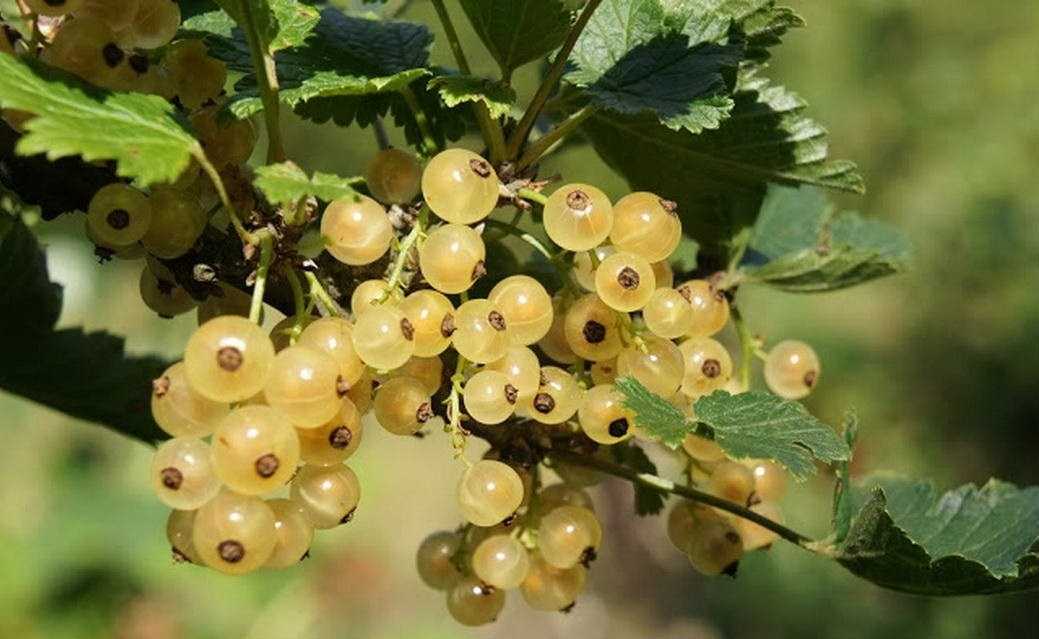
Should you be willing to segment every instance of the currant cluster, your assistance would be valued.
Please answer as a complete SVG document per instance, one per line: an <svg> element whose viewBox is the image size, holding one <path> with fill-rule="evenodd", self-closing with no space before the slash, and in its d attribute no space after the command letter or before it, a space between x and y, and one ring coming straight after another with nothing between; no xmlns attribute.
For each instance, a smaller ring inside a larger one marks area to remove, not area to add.
<svg viewBox="0 0 1039 639"><path fill-rule="evenodd" d="M1 24L5 38L0 38L0 53L32 57L100 88L158 95L171 101L190 121L211 164L217 169L227 191L237 196L243 208L251 209L251 192L245 165L253 150L257 136L250 121L220 117L227 74L226 64L209 56L201 40L183 39L174 41L180 22L180 6L171 0L27 0L28 9L48 19L38 21L42 35L34 49L12 28ZM219 204L218 191L194 161L176 182L153 187L148 193L120 180L99 189L90 202L85 229L101 258L148 259L141 276L141 295L147 305L165 318L194 309L195 301L175 284L174 278L158 260L174 259L188 252L202 234ZM16 129L20 129L33 114L5 110L4 119Z"/></svg>

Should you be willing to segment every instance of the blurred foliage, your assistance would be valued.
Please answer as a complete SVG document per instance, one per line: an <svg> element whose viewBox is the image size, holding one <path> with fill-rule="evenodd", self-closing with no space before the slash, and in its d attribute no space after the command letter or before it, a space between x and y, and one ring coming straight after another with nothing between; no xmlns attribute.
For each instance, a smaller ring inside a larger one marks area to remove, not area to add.
<svg viewBox="0 0 1039 639"><path fill-rule="evenodd" d="M898 0L790 1L809 23L778 51L771 75L800 93L829 128L836 156L857 160L870 189L864 197L840 196L839 204L901 226L915 242L915 263L911 273L860 288L817 296L791 295L750 287L741 292L748 322L771 342L786 337L809 340L823 357L823 376L810 409L833 424L849 405L857 406L863 426L852 474L885 467L934 478L944 487L995 476L1020 484L1039 484L1035 425L1039 420L1039 230L1038 203L1039 129L1034 61L1039 58L1039 3L966 0L955 5ZM365 488L356 521L325 537L305 564L291 571L234 579L171 564L163 535L165 514L147 485L148 450L144 446L20 401L0 396L9 435L0 452L4 494L0 510L0 637L61 639L359 638L554 637L697 639L721 637L966 638L1034 635L1034 595L944 600L904 597L858 581L839 566L787 546L746 559L736 580L700 578L666 542L660 519L631 520L628 487L608 482L594 495L609 530L587 595L570 615L536 615L510 602L497 625L474 632L456 626L444 612L442 596L421 586L413 568L413 552L427 532L456 525L452 495L456 466L441 435L402 442L371 428L354 464ZM152 317L137 300L138 265L116 262L98 268L82 235L80 218L40 225L53 277L67 286L61 326L79 324L126 334L129 350L175 356L194 325L191 314L168 322ZM369 131L302 124L286 114L287 150L306 170L356 175L376 146ZM596 183L614 197L626 189L584 145L572 145L546 163L543 172ZM787 501L788 520L795 527L821 536L828 527L829 477L795 488ZM496 66L467 25L460 25L477 73L491 74ZM526 68L513 79L519 95L530 95L538 70ZM411 3L403 15L435 25L429 3ZM449 65L450 53L438 37L433 62ZM664 474L675 471L665 456L653 459Z"/></svg>

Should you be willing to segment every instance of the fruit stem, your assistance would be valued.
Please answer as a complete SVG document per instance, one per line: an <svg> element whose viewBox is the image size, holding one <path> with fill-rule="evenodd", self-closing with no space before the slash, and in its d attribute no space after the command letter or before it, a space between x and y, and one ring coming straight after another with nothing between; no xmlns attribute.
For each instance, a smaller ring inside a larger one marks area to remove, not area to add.
<svg viewBox="0 0 1039 639"><path fill-rule="evenodd" d="M505 158L505 139L500 123L491 116L486 104L476 101L473 105L473 110L484 140L487 146L492 164L499 165ZM456 30L443 0L433 0L433 4L443 28L453 54L460 71L467 76L472 74L471 68L466 57Z"/></svg>
<svg viewBox="0 0 1039 639"><path fill-rule="evenodd" d="M249 0L238 0L238 6L243 22L242 26L246 36L255 73L258 80L264 111L264 117L268 138L267 164L282 162L287 159L283 144L280 128L280 105L278 96L279 86L275 61L267 44L263 42L255 14L254 3Z"/></svg>
<svg viewBox="0 0 1039 639"><path fill-rule="evenodd" d="M506 158L516 158L527 139L531 130L547 100L555 89L563 74L570 55L577 41L592 15L602 0L588 0L582 12L571 28L563 44L557 53L552 65L531 101L520 122L509 137L506 153Z"/></svg>
<svg viewBox="0 0 1039 639"><path fill-rule="evenodd" d="M423 226L417 218L411 230L400 243L398 252L390 272L385 289L373 303L377 305L381 305L391 298L392 293L401 287L401 278L409 256L413 248L423 233Z"/></svg>
<svg viewBox="0 0 1039 639"><path fill-rule="evenodd" d="M444 401L448 408L448 421L443 429L451 436L451 443L455 453L455 457L461 459L468 468L471 464L464 455L468 437L468 433L461 428L460 397L462 393L465 379L465 372L468 362L463 356L458 355L455 366L455 370L450 379L451 383L451 390L448 398Z"/></svg>
<svg viewBox="0 0 1039 639"><path fill-rule="evenodd" d="M526 188L521 188L516 191L516 194L519 198L537 203L543 207L548 202L548 197L541 193L532 189Z"/></svg>
<svg viewBox="0 0 1039 639"><path fill-rule="evenodd" d="M731 317L739 339L741 353L740 364L739 379L740 385L744 392L749 391L750 385L751 371L755 348L755 339L750 330L742 314L736 305L732 304L730 310Z"/></svg>
<svg viewBox="0 0 1039 639"><path fill-rule="evenodd" d="M292 291L295 311L294 316L294 324L291 330L290 337L290 344L294 345L303 327L303 321L307 314L306 303L300 279L292 267L284 266L283 271Z"/></svg>
<svg viewBox="0 0 1039 639"><path fill-rule="evenodd" d="M263 300L270 267L273 260L274 248L273 239L269 233L262 233L259 239L260 253L250 308L249 320L258 324L262 323Z"/></svg>
<svg viewBox="0 0 1039 639"><path fill-rule="evenodd" d="M598 457L579 454L568 450L546 449L547 455L555 460L597 470L658 491L679 496L692 501L708 505L754 523L775 533L785 540L805 549L812 550L813 540L748 508L705 492L677 484L671 481L652 474L640 473L630 468Z"/></svg>
<svg viewBox="0 0 1039 639"><path fill-rule="evenodd" d="M372 123L372 127L377 146L381 150L386 150L390 148L391 144L385 126L381 117L376 116Z"/></svg>
<svg viewBox="0 0 1039 639"><path fill-rule="evenodd" d="M325 308L328 314L334 316L343 316L344 314L338 305L325 289L315 274L309 271L305 271L304 275L310 287L309 295L313 299L317 299Z"/></svg>
<svg viewBox="0 0 1039 639"><path fill-rule="evenodd" d="M206 173L213 185L221 202L228 213L230 220L238 235L245 244L256 245L259 241L257 235L247 230L241 220L233 204L230 199L220 174L206 156L200 145L196 141L195 148L190 152L202 169Z"/></svg>
<svg viewBox="0 0 1039 639"><path fill-rule="evenodd" d="M427 156L431 156L438 152L440 148L434 137L425 111L417 99L413 91L408 87L403 87L399 92L402 97L414 116L422 138L422 153Z"/></svg>
<svg viewBox="0 0 1039 639"><path fill-rule="evenodd" d="M558 124L544 135L528 145L525 151L518 161L517 166L517 171L522 171L553 151L588 118L595 113L598 108L590 104L583 107Z"/></svg>

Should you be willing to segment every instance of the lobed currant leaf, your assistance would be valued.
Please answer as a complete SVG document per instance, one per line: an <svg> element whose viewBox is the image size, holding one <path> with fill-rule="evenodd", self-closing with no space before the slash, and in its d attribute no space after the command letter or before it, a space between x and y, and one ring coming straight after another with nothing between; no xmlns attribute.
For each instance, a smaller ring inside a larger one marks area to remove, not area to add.
<svg viewBox="0 0 1039 639"><path fill-rule="evenodd" d="M509 2L497 2L493 0L460 0L461 5L478 36L499 65L505 78L509 78L514 69L545 56L562 44L570 26L570 12L562 0L513 0Z"/></svg>
<svg viewBox="0 0 1039 639"><path fill-rule="evenodd" d="M431 79L428 84L430 88L435 89L446 106L452 108L465 103L473 103L482 102L487 106L491 117L496 119L509 115L516 100L516 93L514 89L499 82L473 76L457 75L453 76L439 76Z"/></svg>
<svg viewBox="0 0 1039 639"><path fill-rule="evenodd" d="M313 196L324 201L330 201L345 197L355 197L357 194L352 185L359 182L361 178L344 178L335 175L317 172L310 177L300 168L291 161L260 167L255 170L254 185L273 203L283 205L293 205L303 197Z"/></svg>

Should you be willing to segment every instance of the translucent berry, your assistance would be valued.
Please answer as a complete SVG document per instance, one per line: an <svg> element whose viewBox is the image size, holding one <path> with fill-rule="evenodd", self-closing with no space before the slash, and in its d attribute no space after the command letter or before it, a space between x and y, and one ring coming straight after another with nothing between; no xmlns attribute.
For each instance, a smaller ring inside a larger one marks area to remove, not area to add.
<svg viewBox="0 0 1039 639"><path fill-rule="evenodd" d="M742 538L737 527L727 519L706 509L696 510L696 529L686 549L687 556L692 566L704 575L734 574L738 563L744 552Z"/></svg>
<svg viewBox="0 0 1039 639"><path fill-rule="evenodd" d="M170 280L160 278L155 275L150 266L146 265L142 270L139 282L139 290L142 300L146 306L161 317L170 318L186 313L195 308L196 302L185 290Z"/></svg>
<svg viewBox="0 0 1039 639"><path fill-rule="evenodd" d="M676 289L686 300L690 305L693 311L691 324L687 335L691 337L708 337L717 333L722 330L727 322L730 314L730 310L728 301L724 294L717 290L706 280L692 280L682 284Z"/></svg>
<svg viewBox="0 0 1039 639"><path fill-rule="evenodd" d="M494 526L514 513L520 506L524 493L523 483L516 471L506 464L492 460L480 460L465 470L461 478L457 490L459 507L464 518L471 523L480 526Z"/></svg>
<svg viewBox="0 0 1039 639"><path fill-rule="evenodd" d="M321 232L327 251L338 260L349 265L364 265L376 261L386 253L394 236L393 228L384 208L377 201L362 195L356 195L335 200L326 208L321 220Z"/></svg>
<svg viewBox="0 0 1039 639"><path fill-rule="evenodd" d="M319 349L331 355L337 361L342 382L351 387L360 379L365 370L365 364L355 352L352 339L353 327L347 320L336 317L320 318L306 326L298 338L297 344Z"/></svg>
<svg viewBox="0 0 1039 639"><path fill-rule="evenodd" d="M453 586L447 594L447 608L452 617L460 624L471 627L485 625L495 621L505 602L505 595L504 591L482 583L476 577L465 577Z"/></svg>
<svg viewBox="0 0 1039 639"><path fill-rule="evenodd" d="M438 531L425 538L418 548L416 555L416 565L419 576L426 585L436 590L448 590L463 577L452 560L462 543L461 534L449 531Z"/></svg>
<svg viewBox="0 0 1039 639"><path fill-rule="evenodd" d="M621 198L614 206L614 221L610 236L610 242L620 250L637 254L651 262L658 262L669 257L677 247L681 238L682 226L678 216L677 204L648 192L635 192Z"/></svg>
<svg viewBox="0 0 1039 639"><path fill-rule="evenodd" d="M685 364L682 351L669 340L653 337L646 337L643 342L645 350L632 346L625 348L617 357L617 376L632 376L652 392L663 397L671 397L679 388L684 380Z"/></svg>
<svg viewBox="0 0 1039 639"><path fill-rule="evenodd" d="M778 535L774 532L746 519L740 519L736 522L743 544L743 551L748 552L768 547L778 539ZM750 509L758 514L778 523L783 523L783 515L781 510L777 505L767 502L751 505Z"/></svg>
<svg viewBox="0 0 1039 639"><path fill-rule="evenodd" d="M199 563L200 560L194 546L192 537L196 510L172 510L167 518L166 531L167 539L171 546L171 551L175 561L182 562Z"/></svg>
<svg viewBox="0 0 1039 639"><path fill-rule="evenodd" d="M543 210L544 229L554 243L564 249L574 251L584 251L592 249L606 240L613 224L613 209L607 196L599 189L591 185L577 183L566 185L555 191L548 199Z"/></svg>
<svg viewBox="0 0 1039 639"><path fill-rule="evenodd" d="M583 396L583 392L574 377L562 369L550 366L541 368L540 385L537 392L530 401L529 415L533 420L546 424L557 424L562 423L573 417L581 403Z"/></svg>
<svg viewBox="0 0 1039 639"><path fill-rule="evenodd" d="M575 354L584 359L591 361L600 361L615 358L624 347L618 325L617 312L610 308L595 294L588 294L577 300L566 313L564 327L567 343Z"/></svg>
<svg viewBox="0 0 1039 639"><path fill-rule="evenodd" d="M468 415L478 422L486 424L497 424L503 422L514 413L519 394L517 388L511 384L508 377L503 373L491 370L481 370L471 377L465 384L463 397L465 410Z"/></svg>
<svg viewBox="0 0 1039 639"><path fill-rule="evenodd" d="M263 566L272 554L276 541L274 533L275 515L265 501L256 496L244 495L225 489L198 510L194 522L192 538L195 550L199 558L205 565L226 574L245 574Z"/></svg>
<svg viewBox="0 0 1039 639"><path fill-rule="evenodd" d="M693 434L686 436L683 442L683 448L690 457L697 461L710 464L718 462L725 459L726 455L719 445L715 441Z"/></svg>
<svg viewBox="0 0 1039 639"><path fill-rule="evenodd" d="M290 488L291 498L302 506L311 524L317 529L328 529L349 522L360 500L360 484L354 472L346 465L330 466L316 466L306 465L300 469Z"/></svg>
<svg viewBox="0 0 1039 639"><path fill-rule="evenodd" d="M246 318L234 316L220 316L205 323L194 332L186 346L184 361L188 382L196 392L214 401L227 402L243 401L257 394L265 386L274 358L274 348L269 337L263 329Z"/></svg>
<svg viewBox="0 0 1039 639"><path fill-rule="evenodd" d="M766 383L773 393L786 399L800 399L806 397L817 384L821 369L819 358L811 347L803 342L792 340L785 340L774 346L766 358L763 371Z"/></svg>
<svg viewBox="0 0 1039 639"><path fill-rule="evenodd" d="M692 338L682 343L679 347L685 361L685 371L681 389L685 395L694 399L712 392L724 386L732 375L732 362L731 357L723 345L710 338Z"/></svg>
<svg viewBox="0 0 1039 639"><path fill-rule="evenodd" d="M181 21L181 15L179 5L171 0L139 0L139 6L133 17L133 22L128 31L129 39L133 47L144 49L154 49L166 45L174 38Z"/></svg>
<svg viewBox="0 0 1039 639"><path fill-rule="evenodd" d="M541 521L538 531L538 543L541 554L547 563L558 568L569 568L580 562L587 563L595 558L595 554L602 540L602 530L598 520L592 511L578 506L560 506L548 513Z"/></svg>
<svg viewBox="0 0 1039 639"><path fill-rule="evenodd" d="M133 22L141 4L141 0L79 0L73 4L79 5L73 10L77 18L89 17L97 19L105 23L114 31L118 32L128 28ZM62 0L39 0L44 4L60 4Z"/></svg>
<svg viewBox="0 0 1039 639"><path fill-rule="evenodd" d="M741 505L747 505L755 489L755 483L754 476L751 470L741 463L727 461L718 464L712 471L709 488L712 494Z"/></svg>
<svg viewBox="0 0 1039 639"><path fill-rule="evenodd" d="M173 88L177 98L184 107L192 111L201 107L221 94L227 80L227 67L223 62L209 56L205 45L201 40L187 39L173 43L167 50L163 62L168 71ZM141 42L142 38L132 37L133 42ZM149 48L143 45L137 45L143 48Z"/></svg>
<svg viewBox="0 0 1039 639"><path fill-rule="evenodd" d="M471 562L474 574L484 583L494 587L507 590L517 588L525 579L530 566L529 554L523 544L508 534L499 534L487 538L480 542L473 553Z"/></svg>
<svg viewBox="0 0 1039 639"><path fill-rule="evenodd" d="M485 370L503 373L508 381L516 390L517 396L521 398L530 398L535 394L540 384L540 363L535 353L529 348L525 346L510 346L503 357L485 365Z"/></svg>
<svg viewBox="0 0 1039 639"><path fill-rule="evenodd" d="M593 384L597 385L606 384L612 384L618 375L617 365L615 359L611 359L592 363L589 372Z"/></svg>
<svg viewBox="0 0 1039 639"><path fill-rule="evenodd" d="M425 289L409 294L400 305L400 309L411 323L414 330L415 355L421 357L434 357L445 351L450 344L450 338L454 331L454 306L446 296L434 290Z"/></svg>
<svg viewBox="0 0 1039 639"><path fill-rule="evenodd" d="M391 433L403 436L412 435L421 429L433 416L432 406L430 395L421 381L412 377L394 377L381 384L375 394L374 408L376 419L382 427Z"/></svg>
<svg viewBox="0 0 1039 639"><path fill-rule="evenodd" d="M486 250L483 240L477 232L470 227L458 224L447 224L433 230L419 248L420 269L426 281L434 288L444 293L455 294L468 290L476 280L485 273L485 264Z"/></svg>
<svg viewBox="0 0 1039 639"><path fill-rule="evenodd" d="M597 265L617 250L612 245L601 245L592 250L576 253L573 259L573 267L571 272L574 278L583 289L590 292L594 292L596 288L595 280ZM595 262L591 258L593 251L596 257Z"/></svg>
<svg viewBox="0 0 1039 639"><path fill-rule="evenodd" d="M299 503L289 499L271 499L266 502L274 514L274 533L275 543L272 552L264 567L277 569L288 568L298 564L304 557L310 548L314 534L314 529L309 521L303 508Z"/></svg>
<svg viewBox="0 0 1039 639"><path fill-rule="evenodd" d="M586 583L586 569L581 563L566 569L556 568L544 560L540 553L535 553L531 558L531 564L526 578L521 586L521 593L525 601L532 609L546 611L562 611L568 609L583 591Z"/></svg>
<svg viewBox="0 0 1039 639"><path fill-rule="evenodd" d="M415 347L413 327L402 311L394 307L383 305L373 309L357 318L352 335L354 350L363 362L375 369L390 370L400 367L414 354Z"/></svg>
<svg viewBox="0 0 1039 639"><path fill-rule="evenodd" d="M399 290L389 291L386 281L379 279L370 279L362 282L355 288L351 296L350 306L352 314L355 318L381 304L398 305L403 298Z"/></svg>
<svg viewBox="0 0 1039 639"><path fill-rule="evenodd" d="M92 238L102 246L113 248L124 247L141 240L147 232L152 221L152 207L147 196L126 184L114 183L101 188L92 198L88 208L87 222Z"/></svg>
<svg viewBox="0 0 1039 639"><path fill-rule="evenodd" d="M625 252L617 252L606 258L596 271L595 281L597 294L607 306L622 312L629 312L641 309L649 300L656 286L654 273L650 263L637 254Z"/></svg>
<svg viewBox="0 0 1039 639"><path fill-rule="evenodd" d="M669 288L673 287L674 281L674 272L669 262L665 260L663 261L653 262L652 267L655 275L658 288Z"/></svg>
<svg viewBox="0 0 1039 639"><path fill-rule="evenodd" d="M767 460L751 460L743 463L753 472L755 491L758 498L766 502L778 502L785 496L787 487L787 472L777 463Z"/></svg>
<svg viewBox="0 0 1039 639"><path fill-rule="evenodd" d="M593 386L585 394L578 412L579 422L584 433L592 440L605 445L611 445L629 438L634 434L634 415L623 405L624 397L612 384Z"/></svg>
<svg viewBox="0 0 1039 639"><path fill-rule="evenodd" d="M488 295L488 300L497 305L508 323L511 341L515 344L528 345L535 343L547 334L553 322L552 300L543 286L534 278L524 275L513 275L505 278L495 285Z"/></svg>
<svg viewBox="0 0 1039 639"><path fill-rule="evenodd" d="M377 200L390 204L403 204L412 202L420 191L420 183L422 175L422 169L413 155L400 149L390 148L379 151L368 164L365 175L368 189Z"/></svg>
<svg viewBox="0 0 1039 639"><path fill-rule="evenodd" d="M670 288L656 288L642 310L643 318L648 329L657 336L668 339L674 339L687 334L691 330L694 313L691 306L677 290Z"/></svg>
<svg viewBox="0 0 1039 639"><path fill-rule="evenodd" d="M538 511L543 516L557 507L566 505L573 506L579 506L594 512L593 501L586 491L566 483L557 483L542 488L537 499Z"/></svg>
<svg viewBox="0 0 1039 639"><path fill-rule="evenodd" d="M83 5L83 0L24 0L25 4L32 13L44 16L61 16L70 13L78 12Z"/></svg>
<svg viewBox="0 0 1039 639"><path fill-rule="evenodd" d="M264 394L271 407L280 411L298 428L317 428L331 419L340 409L339 368L336 361L327 352L306 346L299 345L286 348L276 355L264 389Z"/></svg>
<svg viewBox="0 0 1039 639"><path fill-rule="evenodd" d="M294 473L300 459L300 445L296 431L284 415L270 407L259 405L247 405L235 409L220 423L213 435L213 463L217 476L230 488L238 493L257 495L267 494L287 483Z"/></svg>
<svg viewBox="0 0 1039 639"><path fill-rule="evenodd" d="M483 364L499 359L504 356L510 344L510 334L506 319L497 305L485 299L475 299L464 303L458 308L454 316L455 330L452 336L452 343L457 353L470 361Z"/></svg>
<svg viewBox="0 0 1039 639"><path fill-rule="evenodd" d="M696 511L698 507L695 503L683 499L678 501L669 511L666 526L666 530L668 538L675 548L684 553L688 548L691 541L696 532L697 526Z"/></svg>
<svg viewBox="0 0 1039 639"><path fill-rule="evenodd" d="M440 218L456 224L471 224L483 219L495 208L499 195L499 182L492 166L480 156L467 150L456 148L441 152L430 160L422 174L421 187L425 201Z"/></svg>
<svg viewBox="0 0 1039 639"><path fill-rule="evenodd" d="M174 438L160 445L153 458L151 471L153 487L159 499L169 507L181 510L195 510L215 496L220 489L221 484L214 473L210 460L210 447L203 440L190 438Z"/></svg>
<svg viewBox="0 0 1039 639"><path fill-rule="evenodd" d="M438 357L412 357L402 366L390 372L390 377L411 377L419 381L428 394L432 396L438 391L443 383L443 361Z"/></svg>
<svg viewBox="0 0 1039 639"><path fill-rule="evenodd" d="M317 428L307 429L297 429L300 445L300 458L303 463L321 466L329 466L342 463L356 451L360 444L364 432L360 414L352 401L348 398L342 398L339 412L329 421Z"/></svg>
<svg viewBox="0 0 1039 639"><path fill-rule="evenodd" d="M537 344L541 351L552 360L561 364L572 364L577 362L579 358L570 347L566 335L566 310L561 296L555 296L553 300L553 321L547 334Z"/></svg>
<svg viewBox="0 0 1039 639"><path fill-rule="evenodd" d="M202 302L197 307L197 324L201 325L216 317L224 315L233 315L243 317L248 317L251 305L251 295L231 286L220 284L218 293L212 293Z"/></svg>
<svg viewBox="0 0 1039 639"><path fill-rule="evenodd" d="M151 399L151 409L153 418L162 430L174 437L203 437L212 433L221 419L227 415L230 409L228 404L210 400L192 390L187 381L183 362L177 362L171 366L158 378L154 380Z"/></svg>

